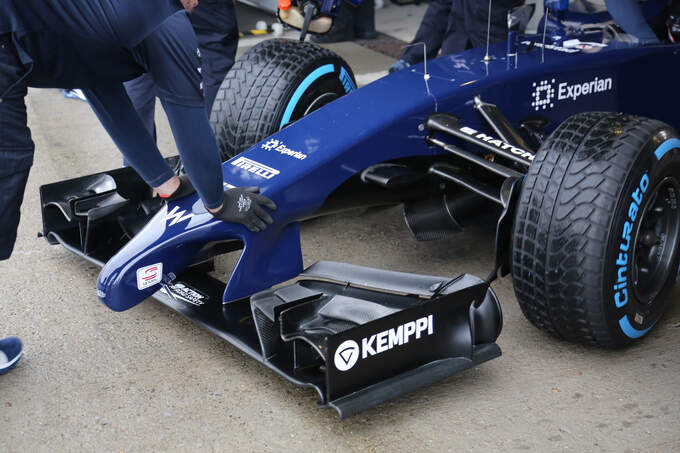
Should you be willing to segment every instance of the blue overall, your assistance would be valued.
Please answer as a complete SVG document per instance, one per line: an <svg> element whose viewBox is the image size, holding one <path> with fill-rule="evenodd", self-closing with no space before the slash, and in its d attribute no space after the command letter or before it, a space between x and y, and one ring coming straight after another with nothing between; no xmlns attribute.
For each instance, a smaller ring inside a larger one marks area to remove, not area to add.
<svg viewBox="0 0 680 453"><path fill-rule="evenodd" d="M235 61L239 35L233 0L201 0L198 6L189 16L196 35L201 53L201 73L203 77L203 89L206 109L209 116L218 91L225 76ZM156 88L150 74L147 73L137 78L125 83L126 90L133 104L146 128L155 139L156 133L154 120L155 108Z"/></svg>
<svg viewBox="0 0 680 453"><path fill-rule="evenodd" d="M627 33L636 37L643 44L658 44L660 41L650 26L640 6L638 0L606 0L605 3L609 13L619 26ZM649 2L651 5L665 2L655 1L657 2Z"/></svg>
<svg viewBox="0 0 680 453"><path fill-rule="evenodd" d="M487 1L473 0L433 0L428 7L412 43L424 42L427 46L427 58L435 58L441 49L442 55L460 52L468 48L485 46L488 20L489 5ZM522 4L524 0L496 0L492 2L490 39L491 43L504 41L507 37L507 13L509 9ZM423 61L423 51L422 46L410 46L404 52L401 59L410 64L418 63Z"/></svg>
<svg viewBox="0 0 680 453"><path fill-rule="evenodd" d="M149 185L156 186L172 176L172 170L162 158L154 142L136 113L122 83L149 71L158 87L158 95L165 108L185 167L207 208L217 208L223 201L219 152L204 106L196 38L188 18L179 5L167 0L1 0L0 5L0 259L9 258L14 245L23 195L33 157L34 146L27 125L24 99L28 86L64 88L80 87L85 90L95 112L125 157Z"/></svg>

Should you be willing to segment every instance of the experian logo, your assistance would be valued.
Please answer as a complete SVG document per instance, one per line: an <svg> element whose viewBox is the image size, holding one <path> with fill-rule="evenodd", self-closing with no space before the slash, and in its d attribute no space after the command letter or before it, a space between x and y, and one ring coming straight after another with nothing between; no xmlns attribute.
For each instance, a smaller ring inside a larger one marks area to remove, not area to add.
<svg viewBox="0 0 680 453"><path fill-rule="evenodd" d="M363 359L380 354L396 347L404 345L411 341L418 340L425 336L433 335L434 331L433 320L433 315L429 315L418 319L362 339L360 348L358 343L353 340L347 340L340 344L336 350L334 356L334 366L340 371L348 371L358 362L359 358Z"/></svg>
<svg viewBox="0 0 680 453"><path fill-rule="evenodd" d="M591 81L578 84L569 85L568 83L560 83L558 91L558 100L564 100L571 99L575 101L580 96L600 93L612 90L613 84L612 78L600 79L596 76L595 79Z"/></svg>
<svg viewBox="0 0 680 453"><path fill-rule="evenodd" d="M555 100L560 101L570 100L575 101L580 97L611 91L613 88L613 79L595 77L593 80L585 82L572 84L565 82L557 83L555 79L547 80L543 80L532 84L532 100L531 105L536 111L550 109L555 106Z"/></svg>

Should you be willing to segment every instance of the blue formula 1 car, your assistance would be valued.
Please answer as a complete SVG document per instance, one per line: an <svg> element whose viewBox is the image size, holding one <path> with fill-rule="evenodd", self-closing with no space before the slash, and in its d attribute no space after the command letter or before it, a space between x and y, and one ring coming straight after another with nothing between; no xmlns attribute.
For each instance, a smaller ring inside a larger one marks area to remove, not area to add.
<svg viewBox="0 0 680 453"><path fill-rule="evenodd" d="M500 304L490 285L497 277L511 274L522 311L533 324L563 339L617 348L645 335L660 320L680 268L680 140L678 133L680 47L673 44L639 47L603 17L570 15L561 2L548 2L554 7L543 17L538 36L524 34L521 16L531 4L511 13L508 43L446 56L395 73L357 90L352 70L340 57L316 45L283 40L268 40L247 51L226 77L211 117L226 161L223 165L224 187L256 185L279 206L273 226L260 233L213 219L195 195L167 204L157 199L132 169L124 168L42 186L41 191L45 238L103 267L98 280L98 295L109 308L121 312L152 296L227 341L290 381L315 388L324 404L347 416L501 355L496 342L502 323ZM403 204L405 221L418 240L435 240L460 231L464 226L492 218L497 224L495 264L488 278L412 275L324 261L303 270L299 234L302 220L350 207ZM216 255L242 251L233 271L225 282L210 275Z"/></svg>

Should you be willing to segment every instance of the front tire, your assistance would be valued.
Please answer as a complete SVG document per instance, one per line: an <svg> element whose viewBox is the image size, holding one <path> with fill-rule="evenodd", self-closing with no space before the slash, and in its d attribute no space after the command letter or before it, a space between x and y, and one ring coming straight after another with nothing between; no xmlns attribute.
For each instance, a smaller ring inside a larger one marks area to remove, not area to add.
<svg viewBox="0 0 680 453"><path fill-rule="evenodd" d="M560 338L610 347L620 347L647 334L661 317L668 302L668 294L677 277L680 259L680 143L677 132L662 122L623 114L587 113L573 116L557 128L541 147L525 179L515 221L513 244L513 276L516 295L523 313L533 324Z"/></svg>
<svg viewBox="0 0 680 453"><path fill-rule="evenodd" d="M303 43L282 39L272 39L261 42L246 52L229 71L218 92L210 118L224 161L229 159L297 120L332 101L356 89L356 83L350 67L341 57L329 50L308 42Z"/></svg>

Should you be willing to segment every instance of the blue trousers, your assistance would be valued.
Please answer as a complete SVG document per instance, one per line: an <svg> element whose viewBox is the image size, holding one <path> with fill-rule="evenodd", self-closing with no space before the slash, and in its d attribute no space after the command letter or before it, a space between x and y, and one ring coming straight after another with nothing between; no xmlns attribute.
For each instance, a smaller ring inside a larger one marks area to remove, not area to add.
<svg viewBox="0 0 680 453"><path fill-rule="evenodd" d="M180 12L167 19L157 30L133 50L133 56L147 71L147 77L153 81L153 90L161 100L169 121L176 144L188 175L206 207L211 209L219 207L223 200L221 161L217 141L209 123L202 87L202 76L198 69L201 64L197 54L198 45L194 31L185 13ZM121 83L109 83L84 90L94 111L123 155L125 159L150 186L156 187L173 176L172 170L162 157L156 146L152 130L135 111L134 105ZM153 128L153 116L150 124Z"/></svg>
<svg viewBox="0 0 680 453"><path fill-rule="evenodd" d="M201 0L198 7L189 16L196 35L201 53L201 65L203 80L203 89L206 109L209 116L218 91L226 74L233 64L236 56L239 35L233 0ZM155 139L156 135L154 118L155 110L156 89L152 77L146 72L144 75L125 83L125 87L132 102L146 128Z"/></svg>
<svg viewBox="0 0 680 453"><path fill-rule="evenodd" d="M20 216L20 210L29 173L33 160L34 146L27 123L26 108L24 100L27 93L27 84L22 79L26 72L26 68L21 63L9 35L0 36L0 260L8 259L14 247Z"/></svg>

